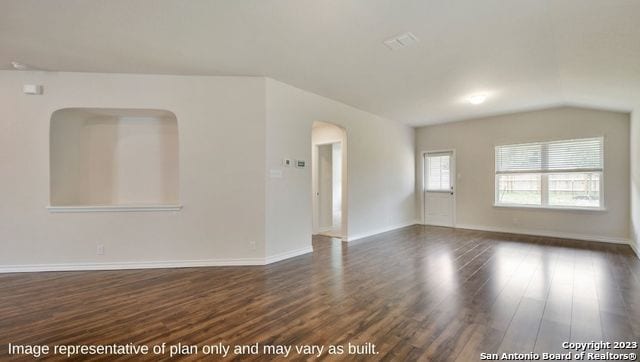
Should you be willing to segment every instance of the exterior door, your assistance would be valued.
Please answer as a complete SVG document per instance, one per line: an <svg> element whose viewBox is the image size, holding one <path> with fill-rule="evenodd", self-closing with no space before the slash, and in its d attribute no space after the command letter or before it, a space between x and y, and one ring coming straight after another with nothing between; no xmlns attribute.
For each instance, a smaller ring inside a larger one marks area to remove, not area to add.
<svg viewBox="0 0 640 362"><path fill-rule="evenodd" d="M455 192L454 188L455 174L455 162L453 150L452 151L440 152L426 153L424 161L424 206L425 224L430 225L453 227L455 223Z"/></svg>

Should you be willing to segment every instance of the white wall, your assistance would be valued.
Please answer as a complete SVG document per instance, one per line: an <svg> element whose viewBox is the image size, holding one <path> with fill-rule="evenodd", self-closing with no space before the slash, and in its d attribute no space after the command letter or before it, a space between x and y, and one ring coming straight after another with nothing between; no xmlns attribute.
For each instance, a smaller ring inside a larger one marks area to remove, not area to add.
<svg viewBox="0 0 640 362"><path fill-rule="evenodd" d="M632 217L631 222L631 238L632 246L635 250L637 255L640 257L640 107L639 105L631 115L631 129L630 133L631 155L631 199L632 209L631 213Z"/></svg>
<svg viewBox="0 0 640 362"><path fill-rule="evenodd" d="M0 251L0 266L36 264L149 262L175 261L179 263L196 260L211 263L258 263L264 259L265 215L264 151L265 147L265 78L241 77L199 77L0 71ZM180 212L152 212L51 214L45 208L49 202L49 121L53 111L70 107L167 109L177 115L180 141L180 200L184 207ZM21 93L24 83L44 84L44 95L28 96ZM105 244L105 256L96 255L96 244Z"/></svg>
<svg viewBox="0 0 640 362"><path fill-rule="evenodd" d="M348 211L348 238L353 239L363 236L415 223L414 190L415 186L414 165L415 137L413 129L323 97L301 90L271 79L266 79L267 106L266 169L283 169L283 178L267 178L267 255L277 255L288 251L303 250L310 245L312 229L311 182L311 169L282 168L282 158L311 160L311 129L313 121L324 121L343 127L347 133L348 170L344 176L348 179L347 203Z"/></svg>
<svg viewBox="0 0 640 362"><path fill-rule="evenodd" d="M432 150L455 149L457 161L456 223L458 227L503 230L539 234L552 234L570 237L624 242L629 239L630 220L629 169L629 114L564 107L554 109L514 114L418 128L417 133L417 150L416 155L418 195L421 195L423 172L422 152ZM604 194L606 211L537 210L493 207L494 199L494 149L495 145L588 137L605 136L605 155ZM422 204L419 209L422 216Z"/></svg>
<svg viewBox="0 0 640 362"><path fill-rule="evenodd" d="M2 202L0 212L0 271L22 270L100 269L134 267L257 264L275 261L311 250L311 126L314 121L328 121L345 128L348 134L349 180L349 235L351 239L414 223L415 219L414 191L415 187L414 166L415 135L413 129L273 80L257 77L203 77L0 71L0 188ZM50 200L49 153L49 124L53 111L76 107L138 109L160 109L173 112L178 119L179 139L179 198L184 208L178 212L50 213L46 208ZM38 96L22 95L22 86L29 83L43 84L45 94ZM306 168L281 168L284 157L308 161ZM269 178L272 169L283 169L283 178ZM104 255L96 255L97 244L104 244Z"/></svg>

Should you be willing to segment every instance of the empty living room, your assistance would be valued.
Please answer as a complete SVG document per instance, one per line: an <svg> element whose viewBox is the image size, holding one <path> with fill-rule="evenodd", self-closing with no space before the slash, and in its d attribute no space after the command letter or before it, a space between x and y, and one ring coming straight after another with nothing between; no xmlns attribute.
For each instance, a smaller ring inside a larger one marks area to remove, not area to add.
<svg viewBox="0 0 640 362"><path fill-rule="evenodd" d="M0 361L317 360L414 361L636 361L640 340L640 0L0 0Z"/></svg>

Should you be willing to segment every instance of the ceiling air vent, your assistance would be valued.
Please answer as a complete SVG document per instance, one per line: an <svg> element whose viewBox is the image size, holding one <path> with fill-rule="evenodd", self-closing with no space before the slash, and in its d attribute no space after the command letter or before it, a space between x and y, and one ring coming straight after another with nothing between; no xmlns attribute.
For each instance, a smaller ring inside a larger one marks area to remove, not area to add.
<svg viewBox="0 0 640 362"><path fill-rule="evenodd" d="M412 45L418 42L419 40L415 35L410 32L402 34L386 40L385 39L384 43L388 48L392 50L396 50L402 48Z"/></svg>

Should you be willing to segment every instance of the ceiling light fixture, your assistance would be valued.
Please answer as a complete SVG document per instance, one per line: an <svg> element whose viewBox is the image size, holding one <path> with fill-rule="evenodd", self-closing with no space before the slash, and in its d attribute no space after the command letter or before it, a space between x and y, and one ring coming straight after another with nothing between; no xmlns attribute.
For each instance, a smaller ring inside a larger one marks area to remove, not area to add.
<svg viewBox="0 0 640 362"><path fill-rule="evenodd" d="M11 63L12 67L16 70L20 70L22 71L32 69L27 65L16 61L12 61Z"/></svg>
<svg viewBox="0 0 640 362"><path fill-rule="evenodd" d="M487 99L487 95L483 93L481 94L477 94L473 95L468 98L469 103L476 105L482 104Z"/></svg>

